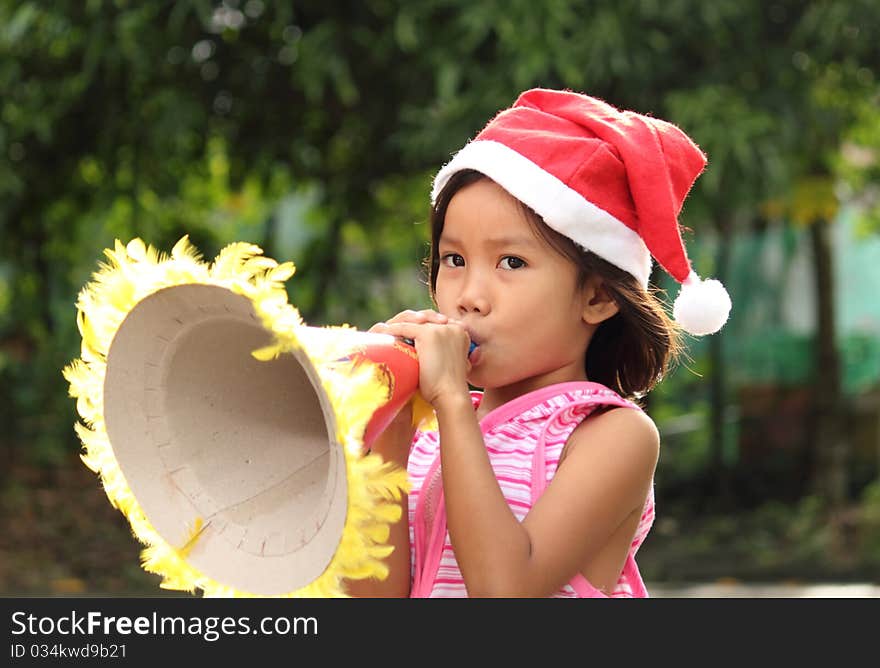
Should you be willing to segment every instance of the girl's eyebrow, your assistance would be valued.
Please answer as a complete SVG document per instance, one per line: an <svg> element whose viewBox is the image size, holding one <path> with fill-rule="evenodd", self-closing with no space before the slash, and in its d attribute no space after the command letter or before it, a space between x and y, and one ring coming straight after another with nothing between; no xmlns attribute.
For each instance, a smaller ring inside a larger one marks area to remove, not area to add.
<svg viewBox="0 0 880 668"><path fill-rule="evenodd" d="M537 245L537 240L531 236L521 235L515 235L511 236L505 236L489 237L481 241L483 245L490 248L505 247L533 247ZM440 242L455 246L459 246L463 245L459 239L442 234Z"/></svg>

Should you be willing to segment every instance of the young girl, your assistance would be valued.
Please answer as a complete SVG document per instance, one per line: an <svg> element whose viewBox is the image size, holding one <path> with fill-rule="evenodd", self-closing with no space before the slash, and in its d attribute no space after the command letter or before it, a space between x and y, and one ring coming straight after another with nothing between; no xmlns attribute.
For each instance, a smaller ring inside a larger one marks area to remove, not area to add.
<svg viewBox="0 0 880 668"><path fill-rule="evenodd" d="M435 409L438 430L413 432L410 411L403 411L372 448L386 459L407 467L412 487L401 522L393 527L387 580L351 583L350 593L363 596L502 597L648 596L634 558L654 519L653 480L660 440L653 421L634 402L659 382L679 348L678 326L694 334L712 333L724 325L731 306L727 294L718 281L701 281L690 267L676 219L690 187L705 166L705 156L681 130L664 121L616 109L599 100L574 92L537 89L524 92L510 109L502 111L437 174L433 191L430 287L437 311L404 312L371 329L414 340L420 360L420 393ZM684 286L670 318L647 287L652 257Z"/></svg>

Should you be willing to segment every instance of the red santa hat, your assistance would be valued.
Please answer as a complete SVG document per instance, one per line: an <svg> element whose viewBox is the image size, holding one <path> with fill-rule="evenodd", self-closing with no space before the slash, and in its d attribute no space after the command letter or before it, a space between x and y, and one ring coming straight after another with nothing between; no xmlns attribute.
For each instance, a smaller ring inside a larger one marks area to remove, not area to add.
<svg viewBox="0 0 880 668"><path fill-rule="evenodd" d="M652 257L683 287L673 306L673 316L684 330L696 335L715 333L726 323L731 307L730 297L719 280L701 280L691 267L681 236L677 218L689 190L706 165L706 156L682 130L666 121L618 109L596 98L570 91L535 89L523 92L511 107L502 111L436 174L431 195L434 202L453 173L469 168L483 173L541 216L548 226L637 278L641 285L647 289Z"/></svg>

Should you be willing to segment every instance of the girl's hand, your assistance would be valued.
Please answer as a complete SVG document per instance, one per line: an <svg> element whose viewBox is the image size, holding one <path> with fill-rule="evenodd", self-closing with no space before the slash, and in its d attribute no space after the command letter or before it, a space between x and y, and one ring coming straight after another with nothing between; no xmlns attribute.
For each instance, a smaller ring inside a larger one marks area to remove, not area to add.
<svg viewBox="0 0 880 668"><path fill-rule="evenodd" d="M436 408L448 398L468 394L467 376L471 367L468 357L470 338L464 326L460 323L432 310L417 311L404 311L385 323L376 324L370 331L385 333L413 340L418 354L420 371L419 390L424 398Z"/></svg>
<svg viewBox="0 0 880 668"><path fill-rule="evenodd" d="M370 332L388 333L387 326L400 323L411 323L415 324L426 323L446 324L449 320L447 316L429 309L419 311L407 310L399 313L384 323L378 323L369 329Z"/></svg>

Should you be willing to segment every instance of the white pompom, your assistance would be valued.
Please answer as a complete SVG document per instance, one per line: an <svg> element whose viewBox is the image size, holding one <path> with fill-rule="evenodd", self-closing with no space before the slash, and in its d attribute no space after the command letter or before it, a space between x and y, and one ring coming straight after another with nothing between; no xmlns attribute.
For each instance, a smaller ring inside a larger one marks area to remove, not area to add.
<svg viewBox="0 0 880 668"><path fill-rule="evenodd" d="M691 272L687 279L683 282L681 290L673 305L673 317L685 331L698 336L714 333L721 329L727 320L732 306L730 296L720 281L712 279L702 281L695 272Z"/></svg>

